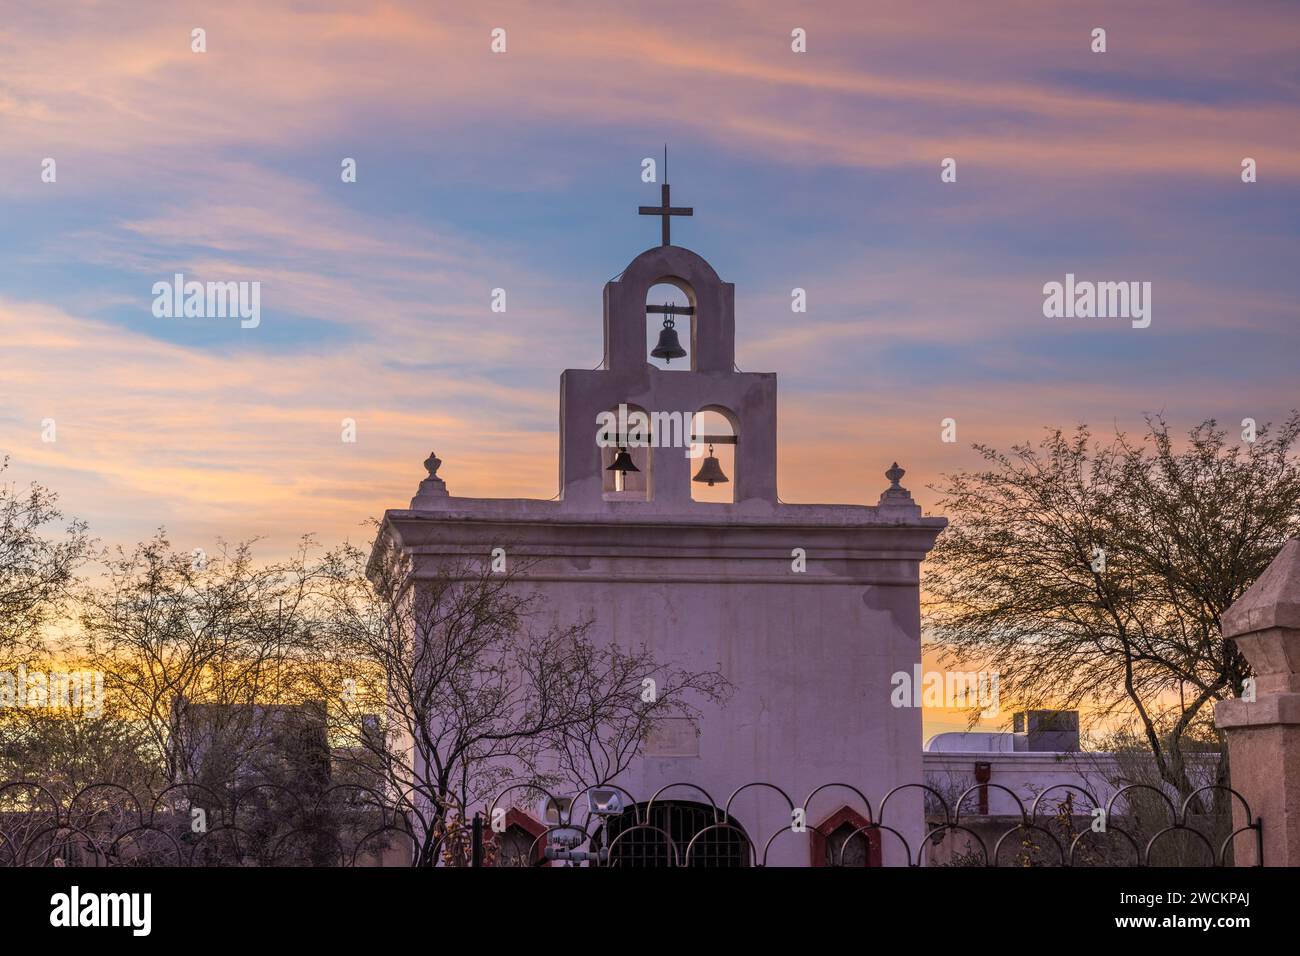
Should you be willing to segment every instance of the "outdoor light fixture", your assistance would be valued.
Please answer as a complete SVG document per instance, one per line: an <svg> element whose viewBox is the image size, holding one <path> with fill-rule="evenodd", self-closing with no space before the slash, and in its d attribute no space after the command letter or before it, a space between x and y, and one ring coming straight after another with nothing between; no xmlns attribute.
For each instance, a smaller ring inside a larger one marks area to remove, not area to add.
<svg viewBox="0 0 1300 956"><path fill-rule="evenodd" d="M571 817L573 800L569 797L554 797L547 795L541 798L538 804L538 818L547 826L554 826L567 825Z"/></svg>
<svg viewBox="0 0 1300 956"><path fill-rule="evenodd" d="M571 797L559 797L543 796L538 804L539 818L548 828L545 838L548 843L567 849L571 849L580 845L588 838L584 829L571 825L573 802Z"/></svg>
<svg viewBox="0 0 1300 956"><path fill-rule="evenodd" d="M622 814L624 809L621 792L613 788L594 787L588 790L588 798L590 814L598 816L617 816Z"/></svg>

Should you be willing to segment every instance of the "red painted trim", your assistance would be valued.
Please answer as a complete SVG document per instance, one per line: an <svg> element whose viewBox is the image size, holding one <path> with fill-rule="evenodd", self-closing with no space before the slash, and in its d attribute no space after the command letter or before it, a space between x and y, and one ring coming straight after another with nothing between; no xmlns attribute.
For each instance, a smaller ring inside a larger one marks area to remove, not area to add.
<svg viewBox="0 0 1300 956"><path fill-rule="evenodd" d="M881 838L880 830L858 811L849 806L845 805L826 818L819 824L809 830L810 835L811 867L827 867L827 847L830 836L845 823L851 824L854 828L867 827L862 834L868 841L867 862L868 867L882 867Z"/></svg>
<svg viewBox="0 0 1300 956"><path fill-rule="evenodd" d="M547 832L547 827L543 824L522 811L514 807L509 807L506 812L504 823L507 831L511 826L517 826L535 840ZM549 863L543 863L546 840L535 842L531 863L549 866Z"/></svg>

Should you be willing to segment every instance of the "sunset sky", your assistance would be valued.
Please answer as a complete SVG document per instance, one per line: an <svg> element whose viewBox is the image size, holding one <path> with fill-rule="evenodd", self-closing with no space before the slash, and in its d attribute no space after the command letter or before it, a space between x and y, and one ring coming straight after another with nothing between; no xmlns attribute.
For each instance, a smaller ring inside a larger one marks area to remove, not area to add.
<svg viewBox="0 0 1300 956"><path fill-rule="evenodd" d="M4 481L49 484L106 544L135 542L165 525L178 548L263 536L266 554L284 550L302 533L359 539L363 520L409 502L433 448L453 495L551 498L556 492L558 375L601 362L601 288L658 237L658 221L635 215L659 190L641 181L641 161L669 144L673 198L696 215L674 224L674 241L700 252L737 291L737 366L780 374L780 494L785 501L875 503L894 459L923 507L940 472L976 463L970 445L1036 439L1045 424L1140 428L1144 414L1162 411L1179 430L1205 418L1278 420L1299 403L1295 322L1300 289L1300 19L1290 2L638 3L8 2L0 21L0 446L11 459ZM1044 319L1042 286L1069 273L1088 280L1152 282L1152 326L1135 330L1126 319ZM180 271L189 279L261 282L262 324L244 330L237 319L155 318L150 287ZM791 288L807 289L808 313L790 313ZM957 159L957 183L940 183L942 158ZM1107 53L1090 52L1092 28L1107 29ZM489 311L494 287L508 290L508 312ZM957 419L958 443L939 440L944 417ZM1258 183L1241 182L1242 158L1258 161ZM357 159L358 182L341 182L342 158ZM340 441L341 419L357 420L357 443ZM790 51L793 28L806 29L808 53ZM494 27L507 30L507 53L490 52ZM193 28L206 30L207 53L190 52ZM43 159L56 160L57 182L41 181ZM57 441L42 441L42 420L55 419Z"/></svg>

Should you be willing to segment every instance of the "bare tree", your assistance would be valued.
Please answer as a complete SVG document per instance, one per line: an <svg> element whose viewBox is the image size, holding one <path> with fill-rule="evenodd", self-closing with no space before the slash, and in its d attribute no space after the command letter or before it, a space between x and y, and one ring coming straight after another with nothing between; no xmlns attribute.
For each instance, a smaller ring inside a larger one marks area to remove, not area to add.
<svg viewBox="0 0 1300 956"><path fill-rule="evenodd" d="M129 552L120 551L106 558L108 572L103 583L84 592L81 603L84 658L104 674L105 696L117 714L139 722L149 738L168 780L195 779L201 770L195 761L211 753L217 741L223 753L266 745L260 705L297 701L286 663L302 633L300 607L307 591L307 541L293 560L255 565L248 542L208 557L174 551L163 532ZM184 720L184 710L197 704L208 708L202 721Z"/></svg>
<svg viewBox="0 0 1300 956"><path fill-rule="evenodd" d="M77 570L87 558L93 544L87 535L85 522L74 520L66 522L60 535L54 529L65 518L57 506L57 494L34 482L25 492L0 480L0 667L9 668L15 661L45 654L45 626L63 614ZM0 476L8 468L8 457L0 461Z"/></svg>
<svg viewBox="0 0 1300 956"><path fill-rule="evenodd" d="M1184 795L1194 788L1183 759L1185 736L1211 732L1209 703L1239 693L1249 668L1233 644L1222 639L1218 619L1267 566L1285 540L1300 531L1300 468L1291 452L1300 432L1300 416L1294 413L1276 433L1261 427L1253 443L1231 443L1212 419L1192 429L1185 447L1173 440L1163 419L1150 419L1144 440L1136 443L1120 432L1108 443L1092 444L1090 431L1081 425L1072 435L1054 429L1037 446L1015 445L1009 454L978 445L988 468L946 476L939 505L953 520L927 561L926 623L951 660L977 661L999 672L1003 691L1031 706L1091 705L1101 715L1135 715L1160 777Z"/></svg>
<svg viewBox="0 0 1300 956"><path fill-rule="evenodd" d="M1185 821L1188 830L1168 831L1182 807L1180 795L1159 773L1143 734L1130 723L1102 735L1098 743L1100 753L1079 755L1080 777L1086 789L1091 779L1102 781L1113 793L1130 787L1116 803L1107 828L1121 827L1139 847L1146 848L1151 840L1165 831L1151 848L1148 865L1171 866L1205 865L1213 859L1232 829L1232 801L1224 791L1207 791L1189 806ZM1181 745L1187 774L1193 787L1214 785L1222 757L1218 739L1203 730L1186 734ZM1134 846L1121 839L1091 840L1090 852L1114 863L1134 860ZM1200 834L1204 840L1189 835L1188 829Z"/></svg>
<svg viewBox="0 0 1300 956"><path fill-rule="evenodd" d="M137 722L110 713L62 712L44 708L15 708L0 716L0 781L25 780L40 784L57 796L67 798L88 785L110 781L137 791L156 789L164 784L150 741Z"/></svg>
<svg viewBox="0 0 1300 956"><path fill-rule="evenodd" d="M658 665L647 651L624 652L593 643L588 621L539 626L542 598L526 584L527 563L515 562L510 572L497 574L473 561L450 562L417 580L407 559L383 537L372 558L350 545L335 550L323 563L310 666L318 695L330 700L332 734L350 743L339 751L408 804L417 866L462 861L464 822L507 784L541 785L551 771L604 781L624 769L659 715L690 713L690 693L714 694L723 684L719 675L685 673ZM645 677L660 680L654 698L642 701Z"/></svg>
<svg viewBox="0 0 1300 956"><path fill-rule="evenodd" d="M83 521L65 520L57 505L57 494L36 483L21 491L11 483L0 481L0 682L0 780L29 780L55 787L78 787L98 760L131 762L130 729L105 720L54 714L45 706L29 707L27 671L40 671L51 653L52 627L64 620L77 579L76 574L94 548ZM0 475L8 469L8 458L0 459Z"/></svg>
<svg viewBox="0 0 1300 956"><path fill-rule="evenodd" d="M599 646L587 641L575 641L569 651L570 669L562 678L568 685L561 694L571 704L573 717L545 734L546 751L556 759L559 779L583 789L614 782L642 751L647 737L666 720L686 720L694 727L700 715L699 702L721 702L732 688L719 672L690 672L659 662L644 644L626 650L612 643Z"/></svg>
<svg viewBox="0 0 1300 956"><path fill-rule="evenodd" d="M140 793L178 782L189 787L177 806L230 812L236 794L294 791L295 800L268 796L255 821L269 844L285 829L335 827L332 834L363 836L384 825L404 831L418 865L462 860L466 821L502 788L513 783L561 789L611 781L639 754L648 733L664 718L698 716L697 701L718 698L727 686L717 673L693 673L657 661L645 647L626 649L591 639L589 621L539 623L543 598L526 581L527 564L516 562L511 574L494 574L472 562L451 562L431 576L414 577L404 556L384 543L372 553L346 544L318 557L309 539L287 560L254 562L251 543L220 547L212 557L179 552L162 532L135 547L102 556L106 574L79 593L80 634L71 649L102 675L106 710L99 723L30 724L41 736L23 738L16 720L0 729L0 759L7 768L56 760L46 778L68 783L113 781ZM332 783L350 784L351 795L322 808L312 800L333 793ZM286 806L312 803L312 820L285 822ZM311 838L298 857L318 861L329 848ZM104 752L115 739L123 747L119 760Z"/></svg>

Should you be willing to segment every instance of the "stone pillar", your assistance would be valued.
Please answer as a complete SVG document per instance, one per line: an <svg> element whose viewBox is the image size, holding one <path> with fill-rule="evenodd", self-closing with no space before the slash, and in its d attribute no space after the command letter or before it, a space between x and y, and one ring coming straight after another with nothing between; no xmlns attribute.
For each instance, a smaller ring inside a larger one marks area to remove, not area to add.
<svg viewBox="0 0 1300 956"><path fill-rule="evenodd" d="M1258 580L1223 614L1221 622L1224 637L1235 641L1255 673L1254 694L1219 702L1215 709L1215 724L1226 733L1232 787L1248 801L1252 814L1262 822L1263 864L1270 866L1300 866L1300 539L1290 539ZM1243 834L1234 841L1234 858L1237 865L1258 865L1256 842ZM1234 828L1249 823L1239 801L1234 800Z"/></svg>

